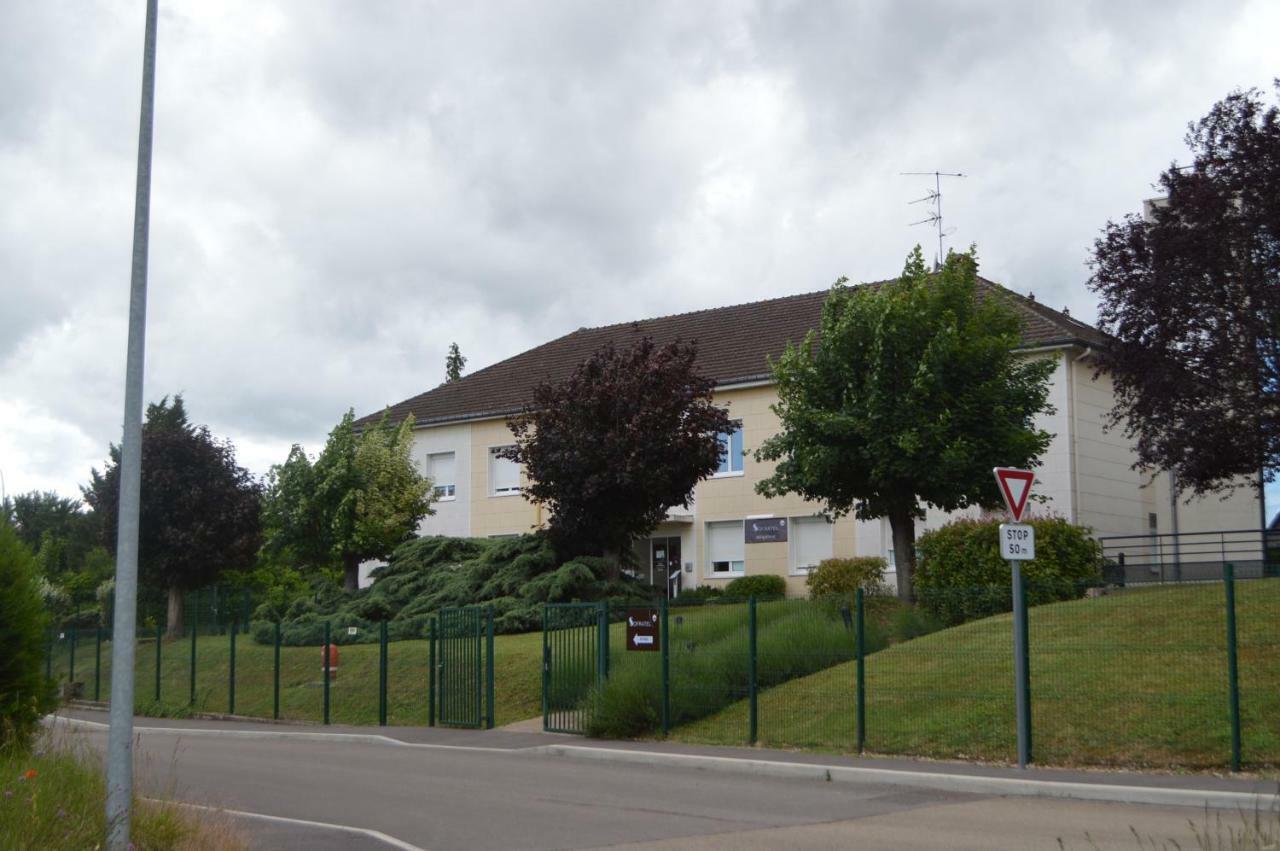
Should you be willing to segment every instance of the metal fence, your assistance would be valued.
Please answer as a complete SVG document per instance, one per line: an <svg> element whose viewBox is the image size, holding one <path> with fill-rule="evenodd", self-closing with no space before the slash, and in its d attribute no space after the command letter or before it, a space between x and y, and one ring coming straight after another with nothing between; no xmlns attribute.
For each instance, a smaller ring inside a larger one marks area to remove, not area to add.
<svg viewBox="0 0 1280 851"><path fill-rule="evenodd" d="M882 595L860 595L855 601L715 601L687 607L654 602L662 625L659 653L628 650L624 621L635 608L610 608L608 675L567 706L560 700L558 729L614 737L666 735L683 741L1014 762L1017 758L1012 598L1009 586L951 589L923 610ZM1029 660L1028 700L1032 761L1059 764L1212 768L1280 765L1280 579L1234 579L1226 566L1213 578L1200 571L1195 580L1090 588L1027 579ZM554 656L546 659L552 684L559 670ZM554 644L556 630L549 619L546 643ZM578 656L590 660L597 650L587 646Z"/></svg>
<svg viewBox="0 0 1280 851"><path fill-rule="evenodd" d="M201 713L324 723L433 725L493 727L495 691L493 615L490 609L471 607L439 611L428 624L426 640L390 642L386 620L375 625L377 642L339 646L331 623L323 622L323 642L318 646L282 648L280 624L268 624L270 643L247 642L248 630L235 615L224 620L194 616L186 620L182 636L168 637L163 623L140 627L135 639L135 706L141 714L180 716ZM46 677L57 684L64 698L109 702L112 626L79 626L72 624L52 628L47 636Z"/></svg>

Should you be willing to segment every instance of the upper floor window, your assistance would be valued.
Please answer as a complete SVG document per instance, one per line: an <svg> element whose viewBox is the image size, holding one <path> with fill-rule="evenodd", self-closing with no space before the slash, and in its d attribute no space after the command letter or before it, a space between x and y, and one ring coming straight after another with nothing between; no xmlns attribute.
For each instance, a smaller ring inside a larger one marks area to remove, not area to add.
<svg viewBox="0 0 1280 851"><path fill-rule="evenodd" d="M743 434L741 421L734 421L733 426L733 431L728 433L720 433L719 438L722 450L719 468L714 475L719 476L739 475L743 473Z"/></svg>
<svg viewBox="0 0 1280 851"><path fill-rule="evenodd" d="M455 498L456 492L455 457L454 451L427 454L426 474L432 483L437 500L451 500Z"/></svg>
<svg viewBox="0 0 1280 851"><path fill-rule="evenodd" d="M491 495L511 495L520 493L520 469L518 463L510 459L499 456L498 452L511 447L491 447L489 458L489 471L490 491Z"/></svg>

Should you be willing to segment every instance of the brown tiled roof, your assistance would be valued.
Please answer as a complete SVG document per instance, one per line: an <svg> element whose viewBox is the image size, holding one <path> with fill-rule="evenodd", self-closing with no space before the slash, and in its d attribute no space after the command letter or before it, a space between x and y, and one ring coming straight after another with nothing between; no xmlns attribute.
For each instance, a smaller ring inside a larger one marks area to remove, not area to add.
<svg viewBox="0 0 1280 851"><path fill-rule="evenodd" d="M722 385L768 378L767 358L780 356L788 341L798 342L819 324L821 306L829 291L815 292L575 331L466 376L389 407L390 417L397 421L411 413L419 425L506 415L517 412L531 397L532 388L541 379L559 380L568 376L577 365L610 341L621 349L648 335L660 346L678 339L697 342L700 371ZM1024 318L1023 339L1026 348L1071 344L1104 345L1106 337L1093 327L984 279L979 279L980 290L1004 292ZM357 425L377 420L380 412L362 418Z"/></svg>

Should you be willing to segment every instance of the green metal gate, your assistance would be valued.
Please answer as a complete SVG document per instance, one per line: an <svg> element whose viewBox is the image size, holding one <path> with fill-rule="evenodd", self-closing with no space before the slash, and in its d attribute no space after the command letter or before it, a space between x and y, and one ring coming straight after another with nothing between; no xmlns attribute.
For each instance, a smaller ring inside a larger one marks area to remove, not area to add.
<svg viewBox="0 0 1280 851"><path fill-rule="evenodd" d="M435 686L438 695L439 723L448 726L491 729L494 725L493 617L492 608L471 607L443 609L439 611L433 637L438 647L438 657Z"/></svg>
<svg viewBox="0 0 1280 851"><path fill-rule="evenodd" d="M590 719L589 700L592 690L608 676L609 652L609 628L608 603L548 603L544 610L543 668L543 713L544 731L584 734Z"/></svg>

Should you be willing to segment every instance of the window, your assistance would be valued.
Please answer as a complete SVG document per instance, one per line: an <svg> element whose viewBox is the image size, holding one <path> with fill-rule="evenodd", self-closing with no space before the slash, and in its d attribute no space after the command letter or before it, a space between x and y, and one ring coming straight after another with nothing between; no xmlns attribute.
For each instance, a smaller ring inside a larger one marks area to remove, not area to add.
<svg viewBox="0 0 1280 851"><path fill-rule="evenodd" d="M832 524L822 517L801 517L791 519L789 535L792 572L805 573L814 568L822 561L832 557Z"/></svg>
<svg viewBox="0 0 1280 851"><path fill-rule="evenodd" d="M520 468L516 462L499 456L498 453L510 447L491 447L489 461L489 478L492 495L512 495L520 493Z"/></svg>
<svg viewBox="0 0 1280 851"><path fill-rule="evenodd" d="M744 555L744 530L742 521L708 522L706 528L706 542L709 571L709 575L740 575L744 573L745 562Z"/></svg>
<svg viewBox="0 0 1280 851"><path fill-rule="evenodd" d="M445 501L454 499L456 482L455 473L455 452L442 452L427 454L426 473L434 487L434 492L437 499Z"/></svg>
<svg viewBox="0 0 1280 851"><path fill-rule="evenodd" d="M741 421L734 421L734 431L727 433L723 433L719 435L722 451L720 465L715 475L720 476L739 475L743 473L743 434Z"/></svg>

